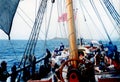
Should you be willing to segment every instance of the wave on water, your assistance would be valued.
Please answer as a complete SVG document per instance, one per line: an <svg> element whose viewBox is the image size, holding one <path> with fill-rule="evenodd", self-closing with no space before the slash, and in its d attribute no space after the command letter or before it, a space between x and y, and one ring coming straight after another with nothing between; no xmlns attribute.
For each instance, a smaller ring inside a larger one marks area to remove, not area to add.
<svg viewBox="0 0 120 82"><path fill-rule="evenodd" d="M25 50L27 44L27 40L9 40L11 41L7 40L0 40L0 62L4 61L8 62L7 63L8 68L11 68L14 64L18 64L21 60ZM51 51L54 51L52 50L56 47L59 47L60 43L62 42L66 44L68 44L66 40L61 40L63 41L59 40L57 40L53 41L55 40L50 40L45 44L43 40L39 40L37 43L36 50L35 49L35 54L36 58L40 58L44 56L45 54L45 48L47 48ZM9 71L12 69L8 69ZM45 47L46 44L47 47Z"/></svg>
<svg viewBox="0 0 120 82"><path fill-rule="evenodd" d="M21 60L21 59L23 55L27 44L27 40L10 40L12 41L6 40L0 40L0 62L4 60L8 63L7 64L8 68L10 68L14 65L12 64L16 64L18 65ZM50 40L45 44L43 40L39 40L37 43L36 49L35 52L36 50L35 54L36 58L40 58L44 56L45 54L45 48L47 48L52 52L57 46L58 48L61 42L65 44L67 47L68 45L68 40L64 39L61 40L57 39L56 40L52 39L53 40ZM120 42L116 41L112 43L116 44L114 45L117 45L119 52L120 50ZM8 69L9 71L11 70L9 69ZM46 46L48 47L45 47Z"/></svg>

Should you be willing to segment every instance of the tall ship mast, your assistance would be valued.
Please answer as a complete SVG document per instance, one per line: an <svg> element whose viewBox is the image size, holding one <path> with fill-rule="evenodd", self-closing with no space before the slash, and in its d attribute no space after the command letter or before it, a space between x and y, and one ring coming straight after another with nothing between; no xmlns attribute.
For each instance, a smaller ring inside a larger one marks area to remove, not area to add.
<svg viewBox="0 0 120 82"><path fill-rule="evenodd" d="M2 31L4 37L4 34L7 34L7 40L2 39L1 32L0 35L0 47L1 45L0 52L0 82L7 82L5 81L12 82L50 82L120 82L120 0L61 0L5 0L0 0L0 32ZM19 38L19 35L15 34L19 31L24 36L22 36L25 40L12 39L13 34ZM26 35L28 35L28 31L27 26L31 28L32 27L31 31L29 34L28 40L25 39ZM21 19L27 24L25 26L21 21ZM31 19L34 11L34 19ZM13 30L18 31L12 34ZM28 13L30 9L32 13ZM23 28L24 30L17 30ZM35 6L34 10L31 9ZM31 6L27 4L33 4ZM26 15L29 14L30 17ZM16 23L18 26L14 25ZM23 3L28 2L29 3ZM9 45L6 44L9 43Z"/></svg>
<svg viewBox="0 0 120 82"><path fill-rule="evenodd" d="M78 59L78 51L76 43L76 31L74 21L73 11L73 7L72 0L66 0L67 14L68 12L67 19L68 17L67 21L68 19L68 25L69 35L68 33L69 37L70 51L70 59ZM75 66L76 65L74 61L73 65Z"/></svg>

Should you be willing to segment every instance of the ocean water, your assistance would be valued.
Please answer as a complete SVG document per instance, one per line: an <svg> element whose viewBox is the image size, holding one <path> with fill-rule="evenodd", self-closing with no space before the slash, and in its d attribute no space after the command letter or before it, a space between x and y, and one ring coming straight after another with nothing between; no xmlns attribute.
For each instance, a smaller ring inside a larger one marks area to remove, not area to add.
<svg viewBox="0 0 120 82"><path fill-rule="evenodd" d="M28 41L26 40L0 40L0 64L2 61L6 61L7 63L8 68L7 66L7 68L9 72L11 71L11 67L15 64L18 65L21 60L23 55ZM62 41L65 45L68 45L68 41L63 39L62 40L58 40L59 39L55 40L49 40L46 42L42 40L38 40L36 47L35 54L34 54L36 57L38 59L44 56L45 55L45 51L47 47L51 52L57 47L59 47L59 46Z"/></svg>
<svg viewBox="0 0 120 82"><path fill-rule="evenodd" d="M27 40L0 40L0 62L4 60L5 61L7 62L8 70L10 73L11 68L13 65L14 64L19 64L19 62L20 62L25 50L27 44ZM44 56L45 54L45 49L48 48L51 52L57 47L59 47L61 42L64 43L65 46L68 46L68 40L64 39L60 40L62 39L55 39L57 40L51 39L53 40L48 40L45 44L45 41L41 40L40 39L37 43L35 54L36 58L38 59ZM117 41L113 42L113 43L118 46L118 50L120 51L120 42Z"/></svg>

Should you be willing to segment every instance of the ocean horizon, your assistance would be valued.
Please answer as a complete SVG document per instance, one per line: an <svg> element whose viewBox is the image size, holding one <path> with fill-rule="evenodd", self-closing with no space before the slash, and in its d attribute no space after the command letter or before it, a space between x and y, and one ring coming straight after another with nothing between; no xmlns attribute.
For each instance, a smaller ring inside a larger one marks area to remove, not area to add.
<svg viewBox="0 0 120 82"><path fill-rule="evenodd" d="M7 67L9 72L11 71L11 67L15 64L19 64L19 62L20 62L25 50L28 40L0 40L0 64L2 61L6 61L7 62L7 66L9 67ZM39 59L45 55L45 50L46 48L50 50L51 52L57 47L59 47L61 42L67 47L69 43L67 39L50 39L52 40L48 40L46 44L44 40L38 40L36 47L35 54L33 55L35 55L37 59ZM120 53L120 42L118 41L114 41L113 44L117 45L119 51Z"/></svg>
<svg viewBox="0 0 120 82"><path fill-rule="evenodd" d="M19 64L19 63L21 60L25 51L25 50L28 40L0 40L0 64L2 61L6 61L7 63L8 72L9 71L10 71L12 70L8 68L10 68L15 64ZM69 45L68 44L66 40L51 40L47 41L47 42L46 44L44 40L38 40L35 51L35 52L34 56L35 55L37 59L39 59L45 55L45 52L46 48L50 50L52 52L56 47L60 47L59 46L62 41L65 45Z"/></svg>

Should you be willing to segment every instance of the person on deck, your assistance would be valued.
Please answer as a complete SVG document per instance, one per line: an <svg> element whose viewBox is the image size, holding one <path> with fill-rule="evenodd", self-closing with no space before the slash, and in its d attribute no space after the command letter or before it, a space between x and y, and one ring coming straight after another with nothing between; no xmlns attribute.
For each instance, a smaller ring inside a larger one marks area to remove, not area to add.
<svg viewBox="0 0 120 82"><path fill-rule="evenodd" d="M32 57L31 67L32 69L32 78L35 74L36 64L36 58L34 54Z"/></svg>
<svg viewBox="0 0 120 82"><path fill-rule="evenodd" d="M53 77L54 81L52 82L58 82L59 78L60 80L60 75L58 70L59 66L55 61L54 59L51 59L50 63L52 70L53 73L55 73Z"/></svg>
<svg viewBox="0 0 120 82"><path fill-rule="evenodd" d="M106 53L107 66L113 65L112 64L112 60L114 59L115 47L111 41L110 41L106 48L107 48Z"/></svg>
<svg viewBox="0 0 120 82"><path fill-rule="evenodd" d="M115 51L115 47L112 43L111 41L110 41L107 47L108 49L108 51L107 56L112 59Z"/></svg>
<svg viewBox="0 0 120 82"><path fill-rule="evenodd" d="M99 47L101 51L104 51L104 46L102 42L103 41L99 41Z"/></svg>
<svg viewBox="0 0 120 82"><path fill-rule="evenodd" d="M56 56L55 59L55 60L58 65L62 65L61 64L62 61L66 61L68 58L69 54L68 49L64 49L61 53L61 55L60 56Z"/></svg>
<svg viewBox="0 0 120 82"><path fill-rule="evenodd" d="M117 73L119 73L120 75L120 59L119 61L120 53L118 51L116 44L114 47L115 47L114 57L113 58L112 62L114 66L115 70L116 68Z"/></svg>
<svg viewBox="0 0 120 82"><path fill-rule="evenodd" d="M48 66L49 59L50 59L52 55L51 56L51 52L47 49L46 50L46 55L44 61L44 65L47 66Z"/></svg>
<svg viewBox="0 0 120 82"><path fill-rule="evenodd" d="M114 58L117 63L120 63L119 56L120 54L119 54L117 46L115 44L114 48L115 46L115 57Z"/></svg>
<svg viewBox="0 0 120 82"><path fill-rule="evenodd" d="M62 42L61 42L60 46L59 51L63 51L64 50L64 46Z"/></svg>
<svg viewBox="0 0 120 82"><path fill-rule="evenodd" d="M86 59L83 51L79 51L81 52L78 52L79 60L80 60L83 62L79 64L78 67L78 68L81 73L81 79L82 77L81 82L95 82L94 71L94 65L91 61L90 63L90 60Z"/></svg>
<svg viewBox="0 0 120 82"><path fill-rule="evenodd" d="M59 52L58 48L55 48L54 53L55 57L56 56L60 53Z"/></svg>
<svg viewBox="0 0 120 82"><path fill-rule="evenodd" d="M11 78L11 82L15 82L16 78L18 74L18 71L17 73L16 68L17 70L16 65L12 65L14 66L11 68L12 73Z"/></svg>
<svg viewBox="0 0 120 82"><path fill-rule="evenodd" d="M0 82L3 81L1 82L6 82L7 78L9 75L8 71L7 70L7 63L4 61L1 62L0 73Z"/></svg>

